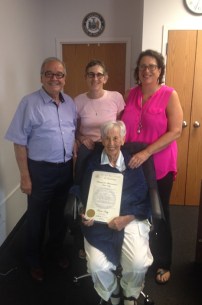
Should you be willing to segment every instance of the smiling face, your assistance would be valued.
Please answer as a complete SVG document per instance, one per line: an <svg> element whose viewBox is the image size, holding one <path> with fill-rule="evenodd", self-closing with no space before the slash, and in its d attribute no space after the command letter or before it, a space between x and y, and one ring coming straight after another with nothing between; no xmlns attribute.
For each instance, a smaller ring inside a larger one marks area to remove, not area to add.
<svg viewBox="0 0 202 305"><path fill-rule="evenodd" d="M161 70L158 66L157 62L155 58L150 56L145 56L141 58L139 65L139 78L141 82L142 85L147 85L152 84L150 85L155 85L158 83L158 79L161 72Z"/></svg>
<svg viewBox="0 0 202 305"><path fill-rule="evenodd" d="M105 85L108 79L108 76L104 71L103 67L102 67L99 65L94 65L96 66L89 67L86 74L86 79L88 88L90 92L94 92L103 90L104 83Z"/></svg>
<svg viewBox="0 0 202 305"><path fill-rule="evenodd" d="M59 94L62 90L65 84L65 70L63 66L60 62L56 61L49 61L51 62L47 62L44 66L43 71L41 75L41 82L46 92L54 99L58 99L59 95ZM56 78L58 77L55 75L50 76L52 72L52 74L57 74L59 75L60 73L64 74L64 77L60 78ZM49 72L51 73L46 73Z"/></svg>
<svg viewBox="0 0 202 305"><path fill-rule="evenodd" d="M108 156L110 161L116 161L118 158L120 151L121 147L124 143L125 137L121 137L120 130L120 128L118 127L114 127L110 129L109 129L107 133L102 139L102 143L104 147L105 151Z"/></svg>

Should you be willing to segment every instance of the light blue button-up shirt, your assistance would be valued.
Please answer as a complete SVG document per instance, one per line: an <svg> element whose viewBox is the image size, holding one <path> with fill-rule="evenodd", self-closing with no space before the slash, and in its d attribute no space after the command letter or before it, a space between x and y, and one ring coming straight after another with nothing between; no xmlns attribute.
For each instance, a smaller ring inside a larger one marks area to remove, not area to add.
<svg viewBox="0 0 202 305"><path fill-rule="evenodd" d="M5 136L5 139L9 140L17 144L23 145L27 147L28 157L33 160L40 161L54 162L54 163L67 161L72 158L72 154L75 137L76 124L77 120L76 107L72 99L68 95L61 93L60 100L61 98L61 103L57 107L53 100L42 88L35 92L24 97L19 105Z"/></svg>

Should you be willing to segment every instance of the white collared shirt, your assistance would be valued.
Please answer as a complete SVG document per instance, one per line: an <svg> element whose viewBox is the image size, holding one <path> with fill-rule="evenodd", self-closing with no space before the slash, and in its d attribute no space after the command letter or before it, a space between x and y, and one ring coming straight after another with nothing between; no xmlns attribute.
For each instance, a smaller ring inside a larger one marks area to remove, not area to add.
<svg viewBox="0 0 202 305"><path fill-rule="evenodd" d="M124 158L122 152L120 151L118 158L116 162L116 166L114 167L117 169L121 172L123 172L126 168ZM108 164L112 167L113 167L109 160L109 159L105 151L106 150L103 150L101 156L101 165Z"/></svg>

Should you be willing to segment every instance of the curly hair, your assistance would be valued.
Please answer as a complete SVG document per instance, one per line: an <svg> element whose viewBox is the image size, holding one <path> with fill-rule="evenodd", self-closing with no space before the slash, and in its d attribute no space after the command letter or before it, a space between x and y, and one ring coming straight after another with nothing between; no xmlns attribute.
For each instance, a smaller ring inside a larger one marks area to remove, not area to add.
<svg viewBox="0 0 202 305"><path fill-rule="evenodd" d="M136 63L136 67L134 71L134 78L137 84L141 83L140 82L139 75L139 66L140 62L143 57L147 56L155 58L155 59L157 63L158 69L162 69L161 70L159 77L159 84L161 84L165 81L163 81L165 71L165 67L164 58L162 54L154 50L148 49L149 50L142 51L139 56Z"/></svg>

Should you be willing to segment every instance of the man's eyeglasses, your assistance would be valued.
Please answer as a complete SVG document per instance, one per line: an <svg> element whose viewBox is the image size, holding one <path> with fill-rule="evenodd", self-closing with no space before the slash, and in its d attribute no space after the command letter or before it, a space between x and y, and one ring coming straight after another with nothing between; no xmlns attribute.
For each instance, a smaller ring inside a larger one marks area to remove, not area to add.
<svg viewBox="0 0 202 305"><path fill-rule="evenodd" d="M147 65L143 64L141 65L139 65L139 70L142 71L143 71L147 69L151 72L154 72L156 70L158 66L154 64Z"/></svg>
<svg viewBox="0 0 202 305"><path fill-rule="evenodd" d="M105 74L101 73L87 72L87 77L89 78L93 78L97 77L99 79L103 78Z"/></svg>
<svg viewBox="0 0 202 305"><path fill-rule="evenodd" d="M46 78L53 78L55 75L56 79L60 79L64 78L65 74L61 72L53 73L49 71L47 71L41 74L44 74Z"/></svg>

